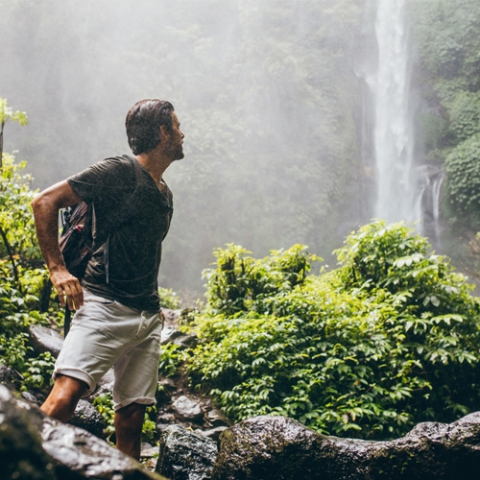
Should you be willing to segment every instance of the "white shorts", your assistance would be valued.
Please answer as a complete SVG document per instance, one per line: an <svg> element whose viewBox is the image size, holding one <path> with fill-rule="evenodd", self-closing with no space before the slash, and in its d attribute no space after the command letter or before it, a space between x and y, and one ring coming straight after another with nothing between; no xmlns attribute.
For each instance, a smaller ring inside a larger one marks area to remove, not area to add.
<svg viewBox="0 0 480 480"><path fill-rule="evenodd" d="M73 317L71 326L55 365L53 377L61 374L83 381L89 386L86 395L92 394L99 379L114 365L114 377L113 398L116 411L134 402L147 405L156 403L155 395L158 381L158 367L162 322L160 313L141 311L126 306L118 302L97 296L84 289L84 304Z"/></svg>

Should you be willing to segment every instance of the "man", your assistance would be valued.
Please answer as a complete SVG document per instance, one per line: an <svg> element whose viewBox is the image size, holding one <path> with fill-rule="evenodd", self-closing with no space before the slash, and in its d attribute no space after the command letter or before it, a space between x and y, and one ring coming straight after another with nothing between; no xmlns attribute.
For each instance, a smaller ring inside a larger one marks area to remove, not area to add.
<svg viewBox="0 0 480 480"><path fill-rule="evenodd" d="M168 231L173 210L171 192L162 178L164 172L173 161L183 158L183 134L171 103L159 100L143 100L134 105L127 114L126 125L128 142L136 158L120 157L108 158L40 193L32 203L39 243L61 304L77 310L55 366L53 389L41 408L46 414L66 422L74 412L80 398L93 392L99 379L113 364L115 373L113 396L115 407L115 426L118 449L138 459L140 455L141 433L146 406L155 403L162 317L160 312L157 279L161 256L161 243ZM83 201L93 206L93 253L81 282L67 271L58 244L58 210Z"/></svg>

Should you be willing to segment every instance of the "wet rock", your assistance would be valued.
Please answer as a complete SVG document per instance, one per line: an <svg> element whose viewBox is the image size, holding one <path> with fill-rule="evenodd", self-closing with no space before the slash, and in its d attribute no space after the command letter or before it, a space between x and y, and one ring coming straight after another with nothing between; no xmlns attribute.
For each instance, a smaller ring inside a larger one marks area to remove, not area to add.
<svg viewBox="0 0 480 480"><path fill-rule="evenodd" d="M78 404L74 414L68 422L69 424L77 426L86 430L96 436L105 439L104 430L107 426L106 422L94 406L85 400L81 399Z"/></svg>
<svg viewBox="0 0 480 480"><path fill-rule="evenodd" d="M195 430L195 433L199 434L203 436L211 439L218 443L221 433L222 433L229 428L226 426L220 426L215 428L207 430L201 431L203 430Z"/></svg>
<svg viewBox="0 0 480 480"><path fill-rule="evenodd" d="M58 479L98 479L121 480L167 480L146 470L136 461L112 447L106 442L77 427L65 424L46 417L44 421L42 430L43 448L52 458Z"/></svg>
<svg viewBox="0 0 480 480"><path fill-rule="evenodd" d="M21 393L22 398L35 405L38 405L38 401L37 398L31 393L26 391Z"/></svg>
<svg viewBox="0 0 480 480"><path fill-rule="evenodd" d="M47 352L49 352L55 357L57 358L63 344L63 338L61 334L50 328L38 325L33 325L29 327L30 342L36 354Z"/></svg>
<svg viewBox="0 0 480 480"><path fill-rule="evenodd" d="M8 480L73 480L89 479L118 480L167 480L163 477L147 471L137 462L86 431L77 427L61 423L44 415L37 407L17 398L4 386L0 386L0 478Z"/></svg>
<svg viewBox="0 0 480 480"><path fill-rule="evenodd" d="M162 434L160 442L160 453L156 467L156 471L166 476L172 480L210 480L213 467L217 453L217 447L215 442L194 433L182 427L175 425L171 425Z"/></svg>
<svg viewBox="0 0 480 480"><path fill-rule="evenodd" d="M52 462L42 448L41 440L38 430L42 423L42 417L31 413L29 404L15 399L10 391L4 386L0 386L0 466L1 478L21 480L55 480Z"/></svg>
<svg viewBox="0 0 480 480"><path fill-rule="evenodd" d="M159 405L162 405L171 401L173 394L177 392L178 388L174 381L168 378L164 378L159 380L156 395L156 399Z"/></svg>
<svg viewBox="0 0 480 480"><path fill-rule="evenodd" d="M175 413L181 420L190 421L195 421L203 416L203 412L201 407L199 403L190 399L186 396L182 395L175 400L172 404L172 407Z"/></svg>
<svg viewBox="0 0 480 480"><path fill-rule="evenodd" d="M475 413L450 424L432 423L420 424L404 437L397 440L386 442L376 442L328 437L316 433L293 420L282 417L255 417L238 424L221 434L221 447L213 472L213 480L241 480L260 479L291 480L295 479L310 480L445 480L478 480L478 466L480 462L480 413Z"/></svg>
<svg viewBox="0 0 480 480"><path fill-rule="evenodd" d="M22 379L21 375L11 368L3 364L0 364L0 383L7 386L8 388L13 389L15 388L15 384Z"/></svg>
<svg viewBox="0 0 480 480"><path fill-rule="evenodd" d="M222 426L231 426L232 424L226 415L221 411L217 409L213 409L207 412L206 417L208 421L211 425L215 427Z"/></svg>
<svg viewBox="0 0 480 480"><path fill-rule="evenodd" d="M158 457L159 452L159 448L158 447L154 447L148 443L142 443L141 448L141 458L147 458Z"/></svg>
<svg viewBox="0 0 480 480"><path fill-rule="evenodd" d="M161 345L172 343L184 348L190 347L194 347L198 342L198 338L194 335L190 335L175 329L166 327L162 330L161 339Z"/></svg>
<svg viewBox="0 0 480 480"><path fill-rule="evenodd" d="M157 416L157 430L161 432L162 432L169 426L176 423L176 419L174 414L170 413L163 413Z"/></svg>
<svg viewBox="0 0 480 480"><path fill-rule="evenodd" d="M100 379L94 392L90 396L86 397L89 402L93 402L94 399L100 395L108 393L112 393L113 389L114 379L114 373L113 369L108 370L104 376Z"/></svg>
<svg viewBox="0 0 480 480"><path fill-rule="evenodd" d="M165 320L165 324L166 326L171 325L176 325L181 314L182 310L175 310L164 308L162 308L162 313L164 314Z"/></svg>

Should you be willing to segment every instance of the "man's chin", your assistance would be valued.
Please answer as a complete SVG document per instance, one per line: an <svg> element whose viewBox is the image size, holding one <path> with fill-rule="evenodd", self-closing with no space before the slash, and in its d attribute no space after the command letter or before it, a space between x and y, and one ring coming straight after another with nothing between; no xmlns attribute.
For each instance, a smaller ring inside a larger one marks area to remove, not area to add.
<svg viewBox="0 0 480 480"><path fill-rule="evenodd" d="M174 161L183 159L184 157L184 153L183 151L180 151L176 152L176 153L174 157Z"/></svg>

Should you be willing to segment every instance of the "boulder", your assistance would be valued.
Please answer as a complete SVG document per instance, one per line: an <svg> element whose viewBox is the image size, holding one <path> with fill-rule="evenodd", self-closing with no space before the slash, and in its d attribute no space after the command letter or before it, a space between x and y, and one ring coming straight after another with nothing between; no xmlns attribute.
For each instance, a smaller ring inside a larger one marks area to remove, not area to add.
<svg viewBox="0 0 480 480"><path fill-rule="evenodd" d="M178 330L168 327L164 327L161 334L161 345L172 343L182 348L195 347L198 342L198 337L194 335L187 334Z"/></svg>
<svg viewBox="0 0 480 480"><path fill-rule="evenodd" d="M29 329L30 342L36 354L44 353L48 351L56 358L57 358L63 344L63 336L53 329L39 325L31 325Z"/></svg>
<svg viewBox="0 0 480 480"><path fill-rule="evenodd" d="M323 436L286 417L261 416L246 420L232 427L221 435L221 445L213 473L213 480L291 480L295 479L310 480L453 480L473 480L479 478L480 452L480 413L473 413L451 424L433 423L421 423L404 437L393 441L377 442Z"/></svg>
<svg viewBox="0 0 480 480"><path fill-rule="evenodd" d="M31 411L30 405L26 402L16 399L5 386L0 386L0 466L1 478L21 480L52 480L56 478L51 460L42 447L41 439L38 430L42 424L42 415Z"/></svg>
<svg viewBox="0 0 480 480"><path fill-rule="evenodd" d="M207 430L201 430L199 429L195 430L195 433L199 434L205 437L207 437L213 440L218 443L221 433L222 433L229 428L226 426L220 426Z"/></svg>
<svg viewBox="0 0 480 480"><path fill-rule="evenodd" d="M183 420L190 421L194 421L200 419L203 415L203 411L199 403L195 401L184 395L182 395L175 400L172 404L172 407L175 412L176 416Z"/></svg>
<svg viewBox="0 0 480 480"><path fill-rule="evenodd" d="M56 473L59 480L67 479L144 480L165 480L164 478L146 470L135 460L109 445L108 443L77 427L59 422L47 417L43 421L42 437L44 450L49 454L54 464Z"/></svg>
<svg viewBox="0 0 480 480"><path fill-rule="evenodd" d="M174 310L166 308L161 309L165 319L165 325L176 325L181 314L182 310Z"/></svg>
<svg viewBox="0 0 480 480"><path fill-rule="evenodd" d="M6 385L9 389L14 389L16 383L17 383L22 379L21 375L11 368L3 364L0 364L0 384Z"/></svg>
<svg viewBox="0 0 480 480"><path fill-rule="evenodd" d="M166 480L164 477L146 470L137 462L81 428L62 423L48 417L36 407L15 397L6 387L0 385L0 474L2 479L29 480L68 480L72 479L135 480Z"/></svg>
<svg viewBox="0 0 480 480"><path fill-rule="evenodd" d="M81 399L78 404L74 414L68 422L69 424L77 426L86 430L96 436L101 438L105 438L104 429L106 429L107 425L100 413L96 410L94 406L85 400Z"/></svg>
<svg viewBox="0 0 480 480"><path fill-rule="evenodd" d="M165 429L161 436L160 445L160 453L155 471L164 475L173 480L210 480L214 463L217 453L217 447L216 442L196 434L184 428L177 425L171 425Z"/></svg>
<svg viewBox="0 0 480 480"><path fill-rule="evenodd" d="M23 391L25 392L21 392L21 397L31 403L35 405L38 405L38 399L31 393L27 391Z"/></svg>
<svg viewBox="0 0 480 480"><path fill-rule="evenodd" d="M207 412L206 417L208 421L213 427L226 426L231 426L232 424L226 415L220 410L214 408L214 409L211 410Z"/></svg>

